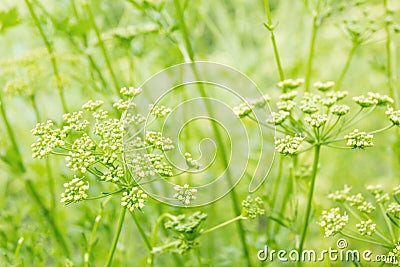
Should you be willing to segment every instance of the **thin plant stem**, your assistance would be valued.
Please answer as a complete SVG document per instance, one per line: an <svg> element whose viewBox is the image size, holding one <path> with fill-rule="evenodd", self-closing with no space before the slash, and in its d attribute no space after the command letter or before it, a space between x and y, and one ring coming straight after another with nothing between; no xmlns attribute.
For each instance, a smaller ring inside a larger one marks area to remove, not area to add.
<svg viewBox="0 0 400 267"><path fill-rule="evenodd" d="M1 116L5 125L6 131L9 137L13 150L15 153L17 164L18 168L22 173L26 171L23 162L22 158L17 142L15 138L14 132L8 119L1 95L0 96L0 110Z"/></svg>
<svg viewBox="0 0 400 267"><path fill-rule="evenodd" d="M266 26L270 33L271 44L272 44L273 49L276 63L280 78L281 82L285 79L284 72L282 66L278 48L276 41L276 40L272 18L269 4L269 0L264 0L264 4L265 12L267 17L267 21L268 25L266 25Z"/></svg>
<svg viewBox="0 0 400 267"><path fill-rule="evenodd" d="M313 14L313 18L312 25L310 42L308 59L307 61L307 65L305 81L305 92L309 92L311 79L312 75L313 62L315 50L315 44L318 27L319 27L318 22L318 14L316 13L317 14Z"/></svg>
<svg viewBox="0 0 400 267"><path fill-rule="evenodd" d="M45 162L47 175L49 192L51 197L51 207L52 211L54 209L56 205L55 186L54 178L52 174L51 165L51 163L49 157L46 157L46 161ZM40 122L41 120L40 112L36 103L36 99L34 94L33 93L30 97L31 106L34 111L36 119L36 122Z"/></svg>
<svg viewBox="0 0 400 267"><path fill-rule="evenodd" d="M125 217L126 212L126 208L125 207L121 207L120 215L118 220L117 227L115 231L113 239L112 244L109 251L106 262L104 266L109 267L110 267L112 262L113 258L117 245L122 229Z"/></svg>
<svg viewBox="0 0 400 267"><path fill-rule="evenodd" d="M390 234L390 237L393 243L397 242L396 241L396 237L393 229L392 224L385 211L384 207L382 203L379 203L379 208L383 216L388 229Z"/></svg>
<svg viewBox="0 0 400 267"><path fill-rule="evenodd" d="M341 86L345 76L347 73L351 62L357 49L359 45L358 43L354 43L348 54L345 64L343 67L343 68L336 83L335 90L340 90Z"/></svg>
<svg viewBox="0 0 400 267"><path fill-rule="evenodd" d="M142 238L150 252L152 250L152 246L150 242L150 241L145 233L145 232L139 221L134 213L135 212L131 212L131 215L135 223Z"/></svg>
<svg viewBox="0 0 400 267"><path fill-rule="evenodd" d="M20 237L18 240L16 248L14 254L13 258L15 262L18 260L21 250L22 246L24 242L24 237Z"/></svg>
<svg viewBox="0 0 400 267"><path fill-rule="evenodd" d="M53 47L51 43L44 32L39 19L33 8L32 3L28 0L24 0L28 8L29 12L33 19L36 26L37 27L45 45L48 53L50 57L51 64L56 80L56 84L60 100L64 113L68 113L68 110L64 94L64 89L60 82L60 75L56 58L55 59L54 51Z"/></svg>
<svg viewBox="0 0 400 267"><path fill-rule="evenodd" d="M390 95L395 101L396 109L398 106L398 91L395 89L394 84L394 79L395 75L394 74L395 64L394 64L396 59L394 56L392 37L390 26L390 22L385 22L386 44L385 42L386 54L386 70L389 88ZM390 15L390 10L388 4L388 0L383 0L383 3L385 11L385 15L388 16Z"/></svg>
<svg viewBox="0 0 400 267"><path fill-rule="evenodd" d="M84 255L84 267L89 267L90 265L90 258L93 246L94 245L98 227L99 227L100 223L102 219L105 205L110 201L111 197L112 196L109 196L101 203L100 208L98 214L95 219L92 229L91 234L86 251Z"/></svg>
<svg viewBox="0 0 400 267"><path fill-rule="evenodd" d="M108 54L103 41L101 37L99 29L96 24L92 11L90 7L89 3L85 3L84 5L88 15L90 22L98 40L99 45L105 61L107 67L114 85L117 95L120 96L120 86L111 63L111 61Z"/></svg>
<svg viewBox="0 0 400 267"><path fill-rule="evenodd" d="M246 218L244 217L240 215L241 216L238 216L225 222L213 227L206 230L201 233L203 235L209 234L210 233L216 230L226 226L226 225L230 225L229 224Z"/></svg>
<svg viewBox="0 0 400 267"><path fill-rule="evenodd" d="M182 33L186 48L188 54L191 62L194 62L194 51L189 38L188 30L185 23L183 11L179 0L174 0L175 9L177 13L179 26ZM245 232L244 228L241 222L241 220L237 220L237 224L239 235L243 250L244 256L247 262L247 266L251 266L250 253L247 244ZM226 170L227 180L229 184L233 186L231 174L228 167L229 165L227 161L227 154L224 146L220 145L218 147L221 152L221 157L223 161L223 165ZM239 215L241 212L240 204L235 189L232 187L230 194L235 214ZM217 144L223 144L222 136L218 128L215 123L211 123L212 130L216 139ZM205 101L204 103L208 114L213 114L213 110L209 102ZM205 97L206 95L204 88L200 82L199 85L199 89L201 97ZM192 69L195 75L195 76L199 76L196 68L193 64Z"/></svg>
<svg viewBox="0 0 400 267"><path fill-rule="evenodd" d="M35 202L39 208L43 215L49 224L54 234L56 240L60 246L66 256L69 257L70 253L69 249L65 240L52 214L46 207L43 202L38 193L35 189L33 185L31 180L27 179L26 181L25 179L25 186L27 190L28 193Z"/></svg>
<svg viewBox="0 0 400 267"><path fill-rule="evenodd" d="M276 209L277 202L276 204L279 194L279 185L282 185L281 181L283 168L283 163L284 159L282 155L279 159L278 171L276 179L272 192L272 200L271 204L270 204L273 209L274 213L275 212L277 208ZM270 233L270 228L271 224L268 224L266 228L266 239L267 241Z"/></svg>
<svg viewBox="0 0 400 267"><path fill-rule="evenodd" d="M279 211L279 214L284 214L284 213L286 209L288 200L293 189L294 175L294 173L297 167L297 162L298 158L295 154L292 159L292 165L290 169L290 172L285 184L285 188L281 200L280 205L277 210ZM278 233L280 226L279 222L274 226L273 233L275 235Z"/></svg>
<svg viewBox="0 0 400 267"><path fill-rule="evenodd" d="M304 220L303 228L301 233L299 247L298 251L301 255L303 249L304 243L306 239L309 223L310 218L314 191L317 174L318 170L318 166L319 162L321 145L320 146L319 144L315 146L314 151L313 167L312 172L310 189L309 191L306 209Z"/></svg>
<svg viewBox="0 0 400 267"><path fill-rule="evenodd" d="M360 238L356 236L341 232L340 234L346 237L356 240L368 243L375 245L378 245L386 248L390 248L391 247L387 245L382 243L371 240L366 239L362 238Z"/></svg>
<svg viewBox="0 0 400 267"><path fill-rule="evenodd" d="M169 218L173 220L176 218L172 215L167 213L164 213L158 218L152 232L151 239L151 243L152 250L149 251L151 252L149 256L148 261L149 266L154 266L154 255L153 251L156 245L157 240L157 236L158 230L162 222L165 218Z"/></svg>

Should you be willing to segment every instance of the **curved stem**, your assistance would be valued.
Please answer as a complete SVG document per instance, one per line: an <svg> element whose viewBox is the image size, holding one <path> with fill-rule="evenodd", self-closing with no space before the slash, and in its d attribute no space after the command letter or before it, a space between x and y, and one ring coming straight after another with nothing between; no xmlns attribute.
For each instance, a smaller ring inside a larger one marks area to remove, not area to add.
<svg viewBox="0 0 400 267"><path fill-rule="evenodd" d="M360 238L356 236L341 232L340 234L341 234L346 237L356 240L368 243L375 245L378 245L386 248L390 248L391 247L387 245L382 243L371 240Z"/></svg>
<svg viewBox="0 0 400 267"><path fill-rule="evenodd" d="M236 215L239 216L241 212L240 202L239 202L237 194L233 186L232 175L229 169L229 162L227 162L228 157L225 148L222 144L224 143L220 131L215 123L211 123L211 127L217 142L219 145L218 147L221 152L222 163L227 175L227 181L232 188L230 192L232 203L233 208ZM189 56L190 62L194 62L194 51L192 45L190 41L187 27L185 23L184 14L179 0L174 0L174 4L177 14L179 27L180 27L187 51ZM251 262L249 249L247 243L246 237L245 230L240 220L237 220L237 226L240 239L242 245L243 253L247 263L247 266L252 266ZM208 114L214 114L213 109L209 102L204 101L205 108ZM204 88L202 83L198 83L199 91L201 96L205 98L207 96ZM192 70L196 78L200 76L199 75L195 65L192 65Z"/></svg>
<svg viewBox="0 0 400 267"><path fill-rule="evenodd" d="M93 224L91 233L90 238L88 244L88 246L84 255L84 267L89 267L90 265L90 258L93 246L94 245L97 231L99 225L103 216L103 213L105 205L108 203L111 198L112 197L109 197L101 203L99 212L98 213Z"/></svg>
<svg viewBox="0 0 400 267"><path fill-rule="evenodd" d="M389 125L380 129L370 132L368 133L373 134L377 134L385 131L395 126L393 125L395 124L390 124L392 125Z"/></svg>
<svg viewBox="0 0 400 267"><path fill-rule="evenodd" d="M310 79L311 81L313 63L315 48L315 44L318 27L318 16L317 14L313 14L313 18L311 36L310 42L309 53L307 63L307 70L305 80L305 91L308 92L310 88Z"/></svg>
<svg viewBox="0 0 400 267"><path fill-rule="evenodd" d="M125 207L121 207L121 210L117 225L117 228L115 232L113 240L106 262L104 266L109 267L111 266L112 261L117 245L122 229L126 212L126 208Z"/></svg>
<svg viewBox="0 0 400 267"><path fill-rule="evenodd" d="M318 168L318 166L320 154L321 144L320 146L319 144L315 146L314 155L313 166L311 180L311 184L307 202L306 211L304 219L304 223L300 239L299 248L298 250L301 255L302 251L306 237L309 224L309 220L311 212L313 196L315 185Z"/></svg>
<svg viewBox="0 0 400 267"><path fill-rule="evenodd" d="M395 75L394 71L396 67L395 65L394 48L393 44L392 39L391 31L389 22L385 22L386 44L385 42L386 52L386 69L390 95L395 101L396 108L398 108L398 91L396 90L394 85L395 81ZM385 14L386 16L390 16L390 10L388 6L388 0L383 0L384 10L385 8Z"/></svg>
<svg viewBox="0 0 400 267"><path fill-rule="evenodd" d="M1 116L5 125L6 131L9 137L11 144L12 147L16 157L16 163L18 167L19 171L23 172L27 171L26 170L24 166L21 154L15 137L13 129L8 119L1 95L0 96L0 110Z"/></svg>
<svg viewBox="0 0 400 267"><path fill-rule="evenodd" d="M344 66L338 79L336 83L335 89L336 91L340 89L344 78L349 68L351 62L356 50L357 49L359 44L358 43L354 43L348 55Z"/></svg>
<svg viewBox="0 0 400 267"><path fill-rule="evenodd" d="M33 19L36 26L37 27L45 45L48 53L49 54L52 67L56 80L56 84L58 91L58 92L64 113L68 113L68 110L64 94L64 89L62 85L60 83L60 75L56 59L54 54L54 50L52 45L51 43L44 32L39 19L34 10L32 4L29 0L24 0L28 8L29 12Z"/></svg>
<svg viewBox="0 0 400 267"><path fill-rule="evenodd" d="M281 63L281 61L275 36L273 23L269 5L269 0L264 0L264 4L265 12L267 17L268 23L266 26L270 33L270 37L272 45L274 52L275 59L280 78L280 79L282 82L285 78L283 70Z"/></svg>
<svg viewBox="0 0 400 267"><path fill-rule="evenodd" d="M201 235L205 235L216 230L221 228L227 225L229 225L229 224L242 219L245 219L245 217L244 217L240 215L241 216L238 216L225 222L208 229L202 232Z"/></svg>
<svg viewBox="0 0 400 267"><path fill-rule="evenodd" d="M117 95L120 96L120 86L119 84L113 68L111 64L111 62L103 41L101 37L99 29L96 24L94 16L89 4L90 3L85 3L84 5L88 15L91 24L96 35L96 37L105 61L107 67L114 85Z"/></svg>
<svg viewBox="0 0 400 267"><path fill-rule="evenodd" d="M131 212L131 215L136 225L141 236L142 237L144 242L145 242L146 246L149 250L150 252L152 249L152 247L150 242L147 236L144 231L144 230L139 221L136 217L134 213L135 212Z"/></svg>

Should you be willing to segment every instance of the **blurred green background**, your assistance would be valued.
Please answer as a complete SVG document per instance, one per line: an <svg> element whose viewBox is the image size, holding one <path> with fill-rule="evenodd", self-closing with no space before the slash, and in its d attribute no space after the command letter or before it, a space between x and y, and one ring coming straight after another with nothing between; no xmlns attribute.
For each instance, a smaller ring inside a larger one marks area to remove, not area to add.
<svg viewBox="0 0 400 267"><path fill-rule="evenodd" d="M28 0L35 16L28 10L26 1L1 0L0 9L0 70L1 106L4 114L0 126L0 266L81 266L93 222L99 211L101 202L96 200L65 206L59 203L58 195L63 191L62 185L73 176L58 157L51 157L50 164L54 184L48 179L45 162L32 159L30 145L35 139L30 133L38 119L60 121L64 111L60 102L57 88L62 87L68 109L73 112L89 99L102 99L109 103L118 99L116 92L122 86L139 86L155 73L168 67L189 60L172 1L153 0L101 1L67 0L51 1ZM280 80L267 30L263 25L267 20L262 1L216 0L180 1L185 13L185 21L197 60L210 61L228 65L242 72L255 82L263 92L275 97L280 93L275 84ZM342 85L352 96L372 91L389 94L385 24L388 18L381 1L324 1L333 12L324 19L318 30L311 81L338 80L352 45L342 21L353 22L361 33L368 33L372 27L373 31L355 51ZM316 221L322 210L332 206L326 195L348 183L356 193L366 185L379 183L389 190L399 183L400 166L399 129L393 129L374 138L375 147L362 151L347 151L324 149L322 153L312 216L306 248L335 247L336 238L325 239ZM286 78L305 77L307 64L312 18L306 4L312 6L318 1L276 0L270 2L278 46ZM245 266L236 226L232 224L199 240L203 266ZM177 214L200 210L208 214L206 226L211 227L235 216L228 196L212 205L194 209L173 208L152 200L137 217L148 232L162 211ZM256 257L257 251L267 243L276 248L291 248L295 246L297 230L281 229L277 235L267 237L265 232L266 218L260 218L255 221L244 223L254 267L260 265ZM147 251L131 218L127 217L112 266L145 266ZM119 206L118 197L112 199L105 208L92 252L92 266L101 266L111 243ZM399 45L400 1L388 1L393 12L391 16L393 72L396 76L390 82L395 91L399 90ZM296 226L296 210L303 208L309 180L300 177L294 181L296 189L286 214ZM194 254L182 255L165 253L157 257L156 266L200 266ZM276 161L268 178L257 194L263 197L268 215L272 196L280 195L274 186L278 170ZM367 118L360 127L366 130L385 125L383 109L375 115ZM55 221L70 251L69 256L59 244L50 223ZM242 200L247 196L248 179L243 179L236 189ZM283 184L288 182L292 162L288 159L283 162ZM21 171L11 139L17 143L26 171ZM351 248L373 248L361 242L350 241ZM305 154L299 159L302 165L311 163L312 155ZM186 140L188 146L196 146L196 135ZM4 121L4 115L11 124L12 139ZM20 237L24 238L20 252L16 253ZM53 72L52 57L56 62L58 73ZM87 6L92 13L96 29L91 22ZM37 106L37 115L32 107L32 102ZM49 53L49 46L53 52L53 57ZM57 198L52 200L52 192ZM93 190L105 190L100 187Z"/></svg>

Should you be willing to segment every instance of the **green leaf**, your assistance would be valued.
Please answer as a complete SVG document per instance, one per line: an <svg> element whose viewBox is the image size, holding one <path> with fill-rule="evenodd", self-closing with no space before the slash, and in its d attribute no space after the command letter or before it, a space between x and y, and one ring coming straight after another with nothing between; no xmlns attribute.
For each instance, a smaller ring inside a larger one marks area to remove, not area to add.
<svg viewBox="0 0 400 267"><path fill-rule="evenodd" d="M2 33L9 28L16 26L20 23L18 9L15 7L6 11L0 10L0 33Z"/></svg>

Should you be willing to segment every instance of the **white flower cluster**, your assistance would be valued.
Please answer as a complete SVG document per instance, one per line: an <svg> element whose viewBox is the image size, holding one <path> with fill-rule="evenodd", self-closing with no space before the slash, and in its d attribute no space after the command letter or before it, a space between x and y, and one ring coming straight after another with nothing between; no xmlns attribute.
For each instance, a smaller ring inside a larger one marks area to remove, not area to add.
<svg viewBox="0 0 400 267"><path fill-rule="evenodd" d="M328 211L323 211L320 219L319 224L324 230L324 233L325 237L329 237L333 236L343 230L346 225L347 225L348 221L348 216L345 214L341 215L340 210L339 208L333 208Z"/></svg>
<svg viewBox="0 0 400 267"><path fill-rule="evenodd" d="M52 152L54 148L64 146L65 142L66 134L65 132L58 129L54 129L54 125L53 121L49 120L44 123L40 123L36 124L35 128L31 130L32 134L38 137L36 142L31 145L32 153L32 157L35 158L41 159L46 156Z"/></svg>
<svg viewBox="0 0 400 267"><path fill-rule="evenodd" d="M391 122L395 125L398 126L400 126L400 110L395 110L391 107L387 109L386 114Z"/></svg>
<svg viewBox="0 0 400 267"><path fill-rule="evenodd" d="M329 194L328 197L330 199L335 201L342 202L346 201L349 196L350 190L351 192L351 187L350 187L346 184L342 190L337 190L334 192Z"/></svg>
<svg viewBox="0 0 400 267"><path fill-rule="evenodd" d="M68 131L72 130L79 131L83 131L87 129L87 128L90 124L88 120L84 119L83 118L83 111L77 111L79 112L74 112L71 114L72 113L63 114L63 121L68 125L64 128L69 130Z"/></svg>
<svg viewBox="0 0 400 267"><path fill-rule="evenodd" d="M144 208L145 204L144 204L148 197L148 195L142 190L138 187L134 186L136 187L132 187L129 191L125 191L123 194L121 201L121 206L122 206L126 207L129 211L133 212L136 208L140 210Z"/></svg>
<svg viewBox="0 0 400 267"><path fill-rule="evenodd" d="M61 198L60 202L66 204L82 201L82 200L87 199L88 196L87 192L89 188L89 183L84 181L84 177L78 179L75 175L74 178L69 182L64 184L65 191L61 194Z"/></svg>
<svg viewBox="0 0 400 267"><path fill-rule="evenodd" d="M154 116L155 117L160 118L165 117L169 114L170 114L172 110L171 109L166 107L163 105L158 106L156 105L149 105L149 108L150 114Z"/></svg>
<svg viewBox="0 0 400 267"><path fill-rule="evenodd" d="M147 131L146 133L145 140L148 144L149 145L159 149L163 151L174 149L174 147L173 143L171 139L163 136L161 132Z"/></svg>
<svg viewBox="0 0 400 267"><path fill-rule="evenodd" d="M176 192L173 197L185 205L189 205L191 202L191 201L196 199L196 198L195 194L197 193L197 189L193 188L189 188L191 187L187 184L182 185L184 186L176 185L175 184L174 189Z"/></svg>
<svg viewBox="0 0 400 267"><path fill-rule="evenodd" d="M277 84L277 86L285 91L286 90L292 90L298 87L305 82L303 78L299 78L297 79L287 79L282 81Z"/></svg>
<svg viewBox="0 0 400 267"><path fill-rule="evenodd" d="M361 132L357 129L354 130L354 131L343 137L348 140L347 141L346 145L354 149L358 148L359 149L364 149L367 147L371 147L374 145L372 141L373 137L373 135L365 132Z"/></svg>
<svg viewBox="0 0 400 267"><path fill-rule="evenodd" d="M360 223L356 224L356 227L359 232L362 236L370 236L375 232L376 228L376 224L373 223L371 219L366 220L368 221L361 221Z"/></svg>
<svg viewBox="0 0 400 267"><path fill-rule="evenodd" d="M272 119L268 121L270 123L275 125L279 125L281 124L289 117L290 113L282 110L279 110L281 111L271 113Z"/></svg>
<svg viewBox="0 0 400 267"><path fill-rule="evenodd" d="M297 136L295 137L288 135L287 136L283 138L279 138L275 139L275 149L280 153L286 156L289 155L293 155L297 153L298 151L299 146L300 146L304 139L303 137L299 137Z"/></svg>
<svg viewBox="0 0 400 267"><path fill-rule="evenodd" d="M67 167L76 172L81 171L79 172L85 173L90 165L95 162L96 158L92 153L96 146L92 139L85 133L84 133L81 138L75 140L72 146L72 150L69 152L69 156L66 157L66 167Z"/></svg>
<svg viewBox="0 0 400 267"><path fill-rule="evenodd" d="M233 110L234 114L240 118L242 118L248 116L252 111L252 107L248 104L246 103L242 103L237 106L233 107Z"/></svg>
<svg viewBox="0 0 400 267"><path fill-rule="evenodd" d="M241 213L243 217L250 219L254 219L259 216L261 216L265 214L265 210L263 206L263 202L261 198L260 197L256 197L254 198L250 196L246 196L248 197L242 201L242 211Z"/></svg>
<svg viewBox="0 0 400 267"><path fill-rule="evenodd" d="M104 101L100 100L92 101L94 100L89 100L89 101L82 105L82 109L89 111L94 111L104 104Z"/></svg>
<svg viewBox="0 0 400 267"><path fill-rule="evenodd" d="M360 193L355 194L357 195L352 195L350 196L346 199L350 205L355 207L360 211L368 214L375 210L376 209L371 202L366 201L362 194Z"/></svg>
<svg viewBox="0 0 400 267"><path fill-rule="evenodd" d="M318 90L319 90L323 92L330 90L335 84L335 82L331 81L323 82L319 81L317 82L316 82L312 85Z"/></svg>
<svg viewBox="0 0 400 267"><path fill-rule="evenodd" d="M127 87L122 87L120 90L121 95L125 96L126 97L135 97L141 93L142 91L142 89L141 88Z"/></svg>
<svg viewBox="0 0 400 267"><path fill-rule="evenodd" d="M315 128L319 128L326 124L326 123L328 120L328 116L325 114L310 114L312 115L308 115L303 119L311 126Z"/></svg>
<svg viewBox="0 0 400 267"><path fill-rule="evenodd" d="M186 161L186 165L187 164L189 168L199 169L201 166L201 164L197 161L193 159L191 153L186 152L184 155Z"/></svg>

